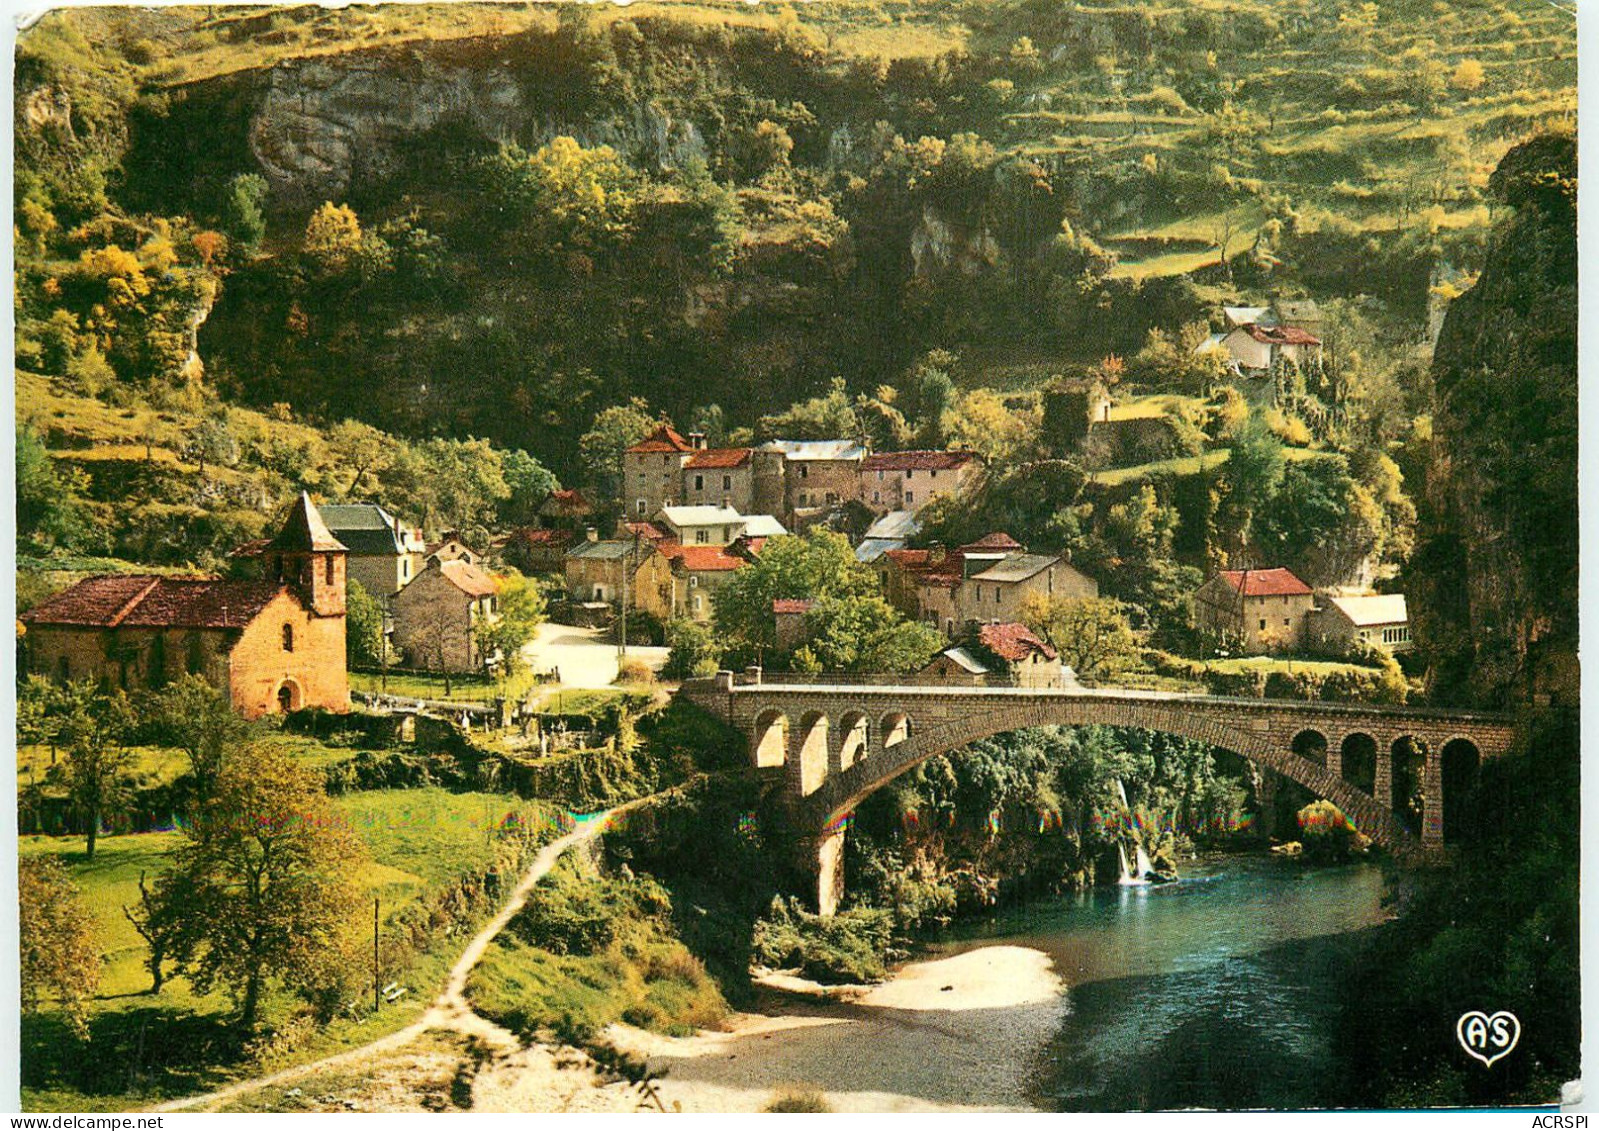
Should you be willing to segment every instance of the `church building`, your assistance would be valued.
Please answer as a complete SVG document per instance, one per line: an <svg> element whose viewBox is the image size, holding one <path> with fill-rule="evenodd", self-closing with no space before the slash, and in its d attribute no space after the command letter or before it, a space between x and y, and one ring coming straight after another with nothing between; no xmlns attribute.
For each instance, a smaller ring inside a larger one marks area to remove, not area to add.
<svg viewBox="0 0 1599 1131"><path fill-rule="evenodd" d="M25 660L29 671L62 681L92 680L104 687L159 688L187 673L197 674L227 693L235 710L247 718L311 707L343 712L349 707L345 643L345 593L346 549L330 532L308 495L301 493L277 535L260 549L261 577L253 580L124 574L89 577L23 614Z"/></svg>

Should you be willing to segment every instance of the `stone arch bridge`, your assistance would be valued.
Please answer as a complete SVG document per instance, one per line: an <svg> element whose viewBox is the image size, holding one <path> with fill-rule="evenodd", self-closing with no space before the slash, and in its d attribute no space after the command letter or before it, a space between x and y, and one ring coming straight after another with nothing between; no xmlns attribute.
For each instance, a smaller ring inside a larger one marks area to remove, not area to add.
<svg viewBox="0 0 1599 1131"><path fill-rule="evenodd" d="M906 684L860 677L835 684L830 677L739 677L724 673L683 684L683 695L745 734L754 766L782 768L792 815L803 836L804 863L817 875L817 907L830 915L843 894L842 852L846 817L876 789L928 759L986 737L1026 727L1104 725L1161 731L1230 750L1336 804L1363 833L1404 861L1440 857L1456 804L1470 787L1481 759L1504 754L1515 738L1509 717L1457 710L1208 696L1125 689L1047 689ZM1404 775L1418 769L1426 804L1418 836L1397 815Z"/></svg>

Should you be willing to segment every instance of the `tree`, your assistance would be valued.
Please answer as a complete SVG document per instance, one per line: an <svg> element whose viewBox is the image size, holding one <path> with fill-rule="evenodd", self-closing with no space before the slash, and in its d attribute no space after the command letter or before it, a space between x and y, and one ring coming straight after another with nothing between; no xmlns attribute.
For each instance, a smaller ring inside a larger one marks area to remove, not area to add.
<svg viewBox="0 0 1599 1131"><path fill-rule="evenodd" d="M368 667L381 666L385 657L386 645L384 627L385 615L382 603L357 580L352 578L347 580L346 601L346 629L347 663L354 667Z"/></svg>
<svg viewBox="0 0 1599 1131"><path fill-rule="evenodd" d="M546 612L546 605L537 582L513 570L508 570L500 579L497 618L480 620L474 627L480 654L487 658L499 653L502 674L509 675L519 671L523 662L523 648L533 640Z"/></svg>
<svg viewBox="0 0 1599 1131"><path fill-rule="evenodd" d="M98 987L101 962L93 919L61 861L51 857L32 855L21 858L18 867L19 895L18 915L21 1008L26 1015L39 1012L46 994L52 994L66 1015L68 1024L80 1039L88 1037L88 1004Z"/></svg>
<svg viewBox="0 0 1599 1131"><path fill-rule="evenodd" d="M1451 85L1457 90L1467 94L1475 93L1483 84L1485 77L1484 69L1481 63L1475 59L1466 59L1457 65L1451 76Z"/></svg>
<svg viewBox="0 0 1599 1131"><path fill-rule="evenodd" d="M394 440L368 424L353 420L345 420L332 428L326 437L330 455L341 470L353 474L343 493L346 498L352 502L361 500L363 488L372 488L374 480L393 464Z"/></svg>
<svg viewBox="0 0 1599 1131"><path fill-rule="evenodd" d="M463 440L434 438L421 445L420 454L428 480L424 521L426 525L459 531L469 541L484 541L498 508L512 493L504 476L502 452L485 439L470 438Z"/></svg>
<svg viewBox="0 0 1599 1131"><path fill-rule="evenodd" d="M500 513L501 520L512 525L527 525L535 520L538 506L561 486L557 477L537 460L519 448L504 452L502 459L502 473L511 494L501 502Z"/></svg>
<svg viewBox="0 0 1599 1131"><path fill-rule="evenodd" d="M795 655L796 668L815 671L890 673L919 671L942 646L942 639L932 627L907 619L879 596L830 597L817 602L805 616L809 640Z"/></svg>
<svg viewBox="0 0 1599 1131"><path fill-rule="evenodd" d="M738 569L717 591L714 607L715 630L723 642L758 649L776 649L777 643L772 602L777 599L823 599L874 596L878 588L874 573L856 560L846 536L814 527L804 535L769 539L757 560Z"/></svg>
<svg viewBox="0 0 1599 1131"><path fill-rule="evenodd" d="M540 246L555 251L593 251L618 241L630 232L639 186L639 175L609 146L586 148L569 136L557 137L531 155L512 143L485 162L489 190L508 218L523 226Z"/></svg>
<svg viewBox="0 0 1599 1131"><path fill-rule="evenodd" d="M102 820L127 796L127 776L131 758L123 742L133 720L126 696L119 692L113 696L96 695L88 683L72 687L74 703L61 728L61 737L68 750L66 768L69 798L85 827L87 857L93 859Z"/></svg>
<svg viewBox="0 0 1599 1131"><path fill-rule="evenodd" d="M834 377L827 393L794 404L783 413L764 415L759 418L756 429L757 438L764 440L779 438L806 440L858 438L861 428L843 378Z"/></svg>
<svg viewBox="0 0 1599 1131"><path fill-rule="evenodd" d="M258 250L265 234L266 227L263 204L268 191L268 184L264 178L254 173L244 173L236 176L229 182L224 199L224 224L228 232L240 246L252 253Z"/></svg>
<svg viewBox="0 0 1599 1131"><path fill-rule="evenodd" d="M708 677L718 670L719 652L715 639L709 627L687 618L675 618L666 625L666 638L669 654L661 674L670 679L683 679Z"/></svg>
<svg viewBox="0 0 1599 1131"><path fill-rule="evenodd" d="M84 519L79 495L85 485L81 474L62 471L38 437L30 428L23 426L16 430L15 468L16 472L16 520L19 537L43 546L71 547L83 537Z"/></svg>
<svg viewBox="0 0 1599 1131"><path fill-rule="evenodd" d="M211 795L217 780L228 759L247 732L247 724L233 709L227 697L197 674L186 674L162 693L157 702L158 717L170 741L187 754L195 784L195 798L202 803Z"/></svg>
<svg viewBox="0 0 1599 1131"><path fill-rule="evenodd" d="M325 273L336 274L351 266L362 247L362 230L356 213L347 205L336 205L329 201L323 203L308 220L301 247L305 255Z"/></svg>
<svg viewBox="0 0 1599 1131"><path fill-rule="evenodd" d="M1079 677L1092 679L1113 676L1137 660L1137 643L1121 602L1111 598L1044 598L1035 595L1024 604L1023 620L1050 642Z"/></svg>
<svg viewBox="0 0 1599 1131"><path fill-rule="evenodd" d="M1282 482L1286 462L1282 445L1259 413L1253 413L1238 431L1221 476L1227 490L1224 507L1228 521L1240 547L1247 546L1252 538L1255 518L1269 508Z"/></svg>
<svg viewBox="0 0 1599 1131"><path fill-rule="evenodd" d="M261 997L270 982L277 981L305 995L314 995L333 981L341 953L341 927L349 918L357 896L350 879L365 862L362 847L331 807L318 775L275 750L259 746L228 763L218 780L214 797L184 830L185 843L174 854L173 867L159 879L154 900L167 921L181 925L171 943L175 957L188 971L197 994L221 986L236 1002L241 1028L252 1029L258 1017Z"/></svg>
<svg viewBox="0 0 1599 1131"><path fill-rule="evenodd" d="M603 499L612 500L621 496L624 450L645 438L659 423L651 416L648 404L642 398L634 397L627 404L609 407L597 414L591 427L579 440L580 459L590 479Z"/></svg>

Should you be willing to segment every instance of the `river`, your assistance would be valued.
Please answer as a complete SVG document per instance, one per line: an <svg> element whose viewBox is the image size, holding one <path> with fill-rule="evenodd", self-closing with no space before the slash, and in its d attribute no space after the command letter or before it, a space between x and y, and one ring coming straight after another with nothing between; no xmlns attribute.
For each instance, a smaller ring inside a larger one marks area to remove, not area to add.
<svg viewBox="0 0 1599 1131"><path fill-rule="evenodd" d="M1371 864L1319 869L1278 858L1234 857L1198 865L1178 884L1097 890L1075 897L1033 903L963 929L937 950L949 955L1000 942L1046 952L1069 987L1061 1028L1037 1054L1029 1085L1033 1104L1052 1110L1123 1110L1338 1106L1344 1072L1332 1035L1342 984L1360 946L1353 933L1383 921L1381 870Z"/></svg>

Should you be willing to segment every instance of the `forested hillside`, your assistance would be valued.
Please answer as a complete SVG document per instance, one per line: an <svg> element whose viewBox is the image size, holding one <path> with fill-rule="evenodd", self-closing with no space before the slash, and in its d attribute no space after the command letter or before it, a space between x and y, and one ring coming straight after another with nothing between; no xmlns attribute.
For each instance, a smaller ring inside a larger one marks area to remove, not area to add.
<svg viewBox="0 0 1599 1131"><path fill-rule="evenodd" d="M1232 296L1360 297L1349 339L1375 368L1399 361L1427 334L1430 313L1478 270L1490 217L1487 174L1514 140L1573 111L1575 48L1569 15L1546 3L1219 2L1168 7L1028 2L996 4L636 5L626 8L102 9L50 14L23 35L17 62L21 364L88 385L170 383L198 375L228 396L335 420L352 415L408 435L484 435L556 466L570 464L596 411L636 394L679 419L746 425L843 377L852 392L909 386L918 358L945 349L958 384L1011 392L1143 346L1152 327L1174 333Z"/></svg>

